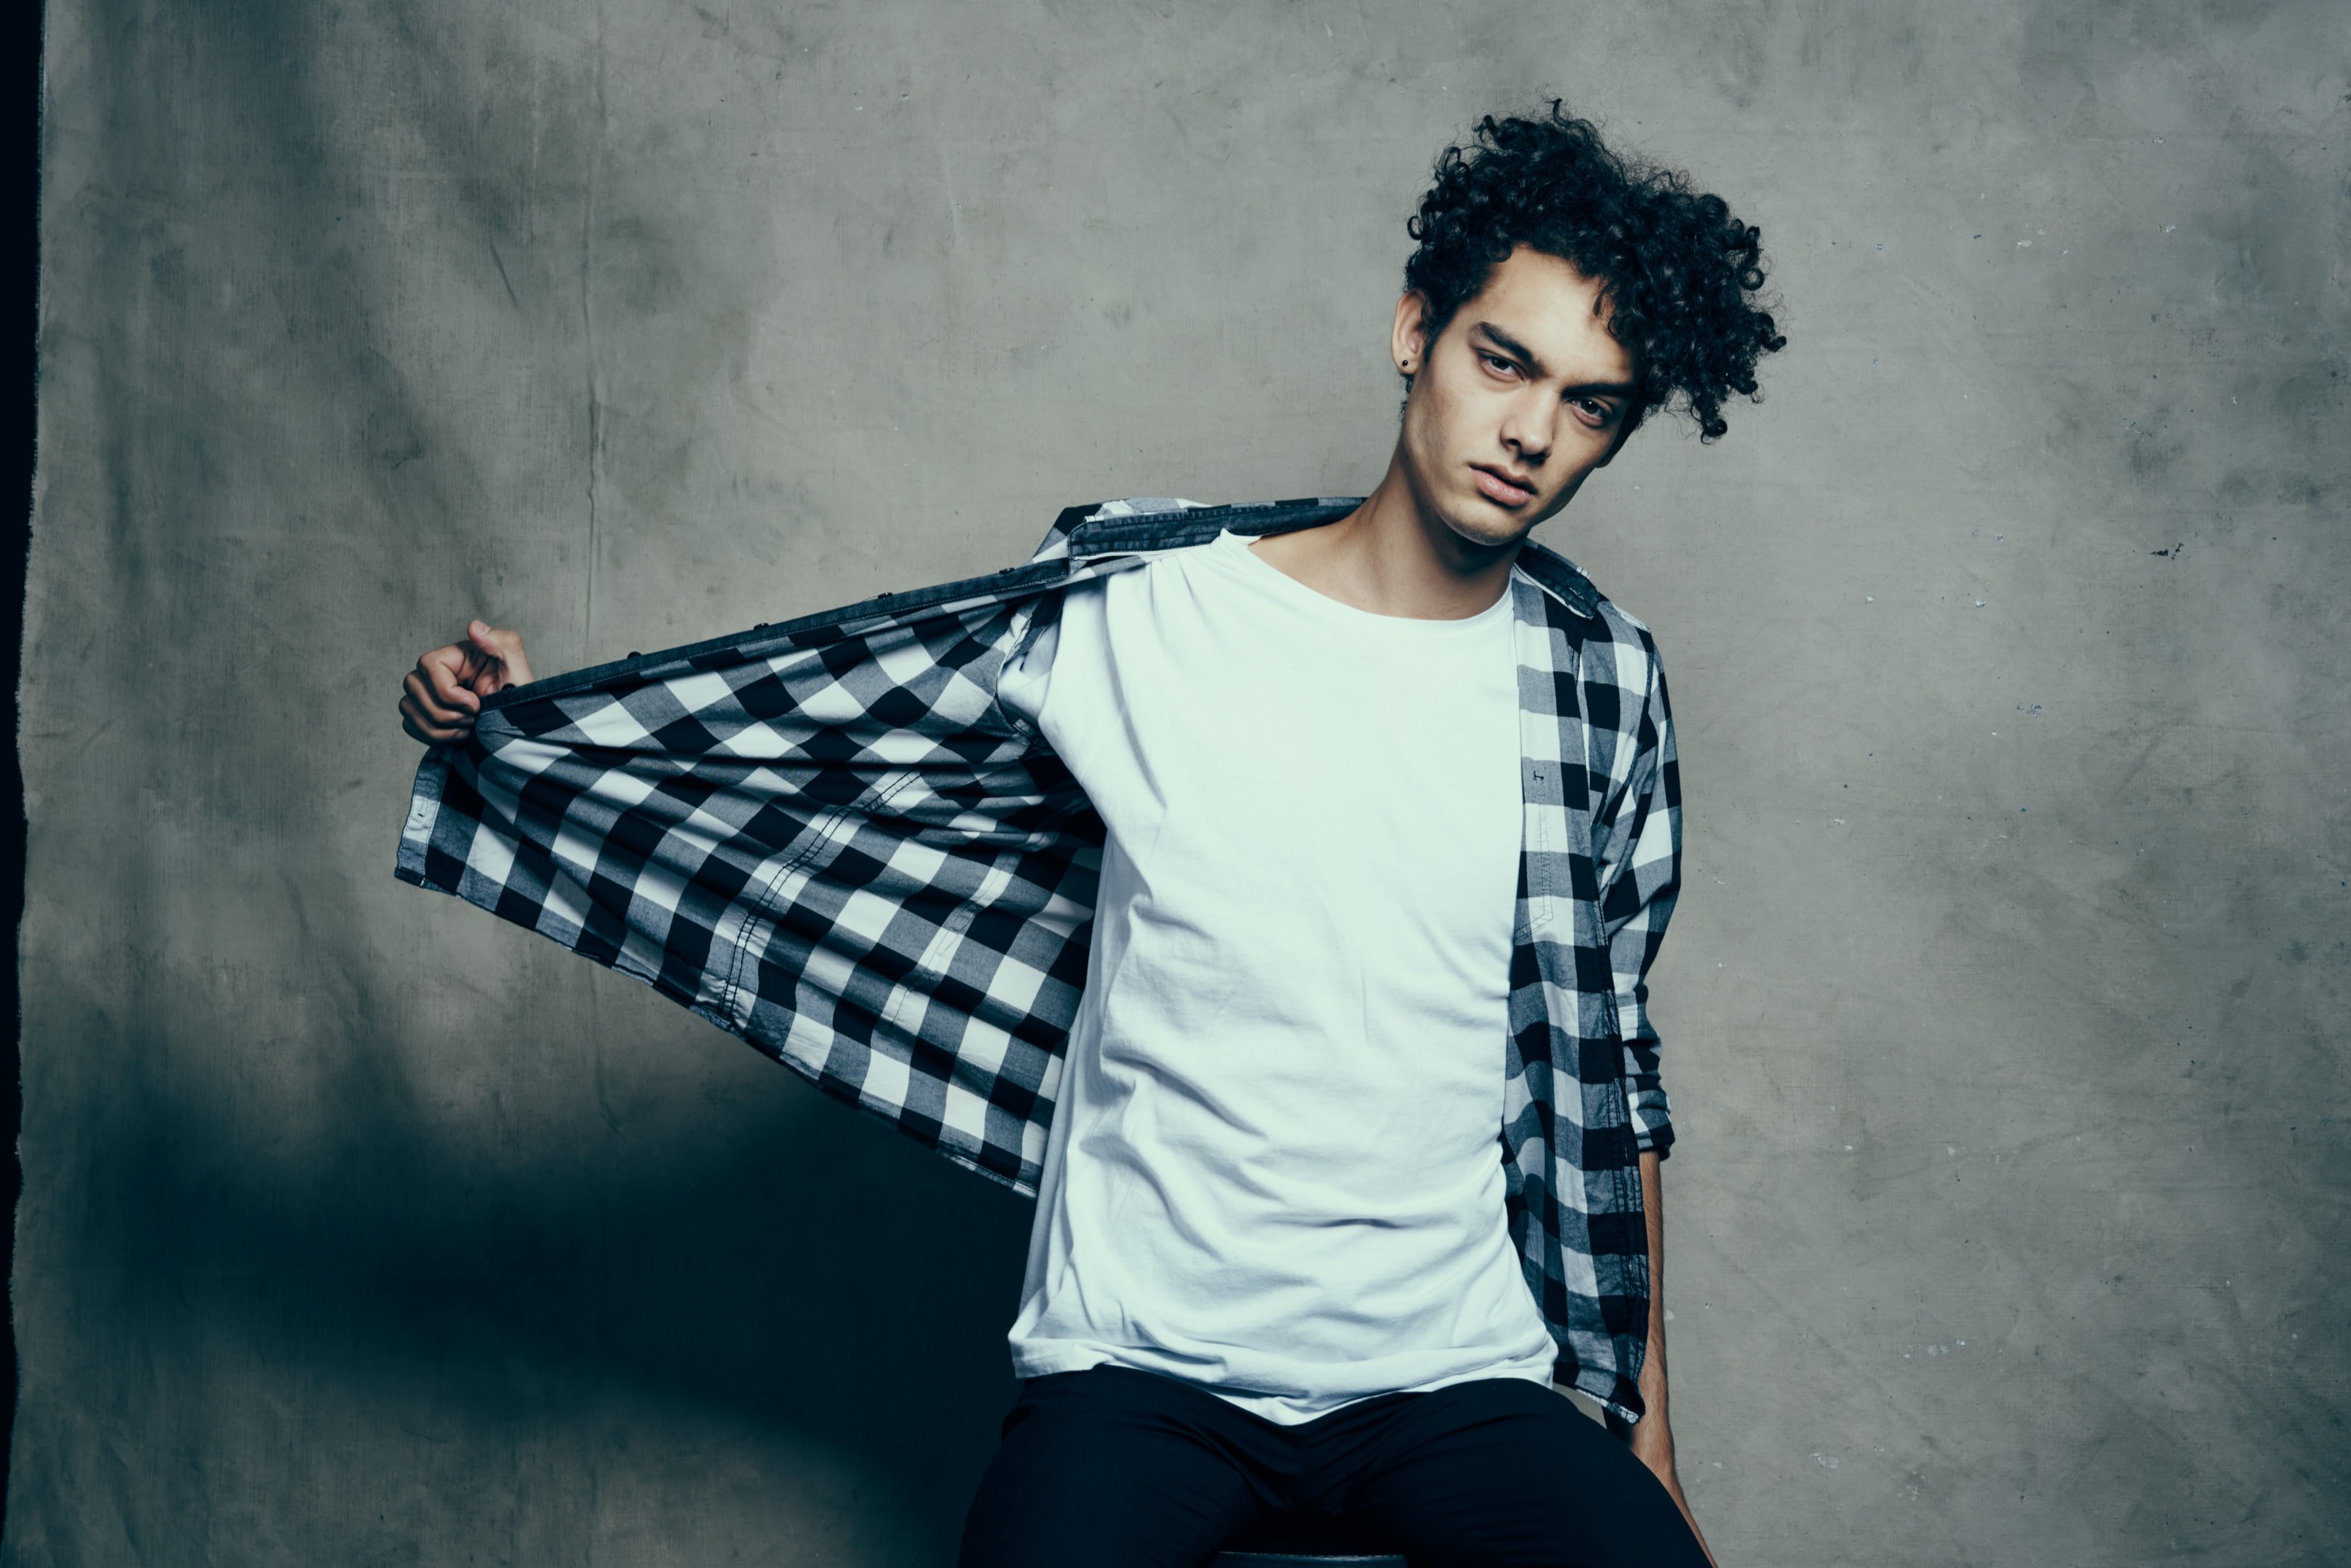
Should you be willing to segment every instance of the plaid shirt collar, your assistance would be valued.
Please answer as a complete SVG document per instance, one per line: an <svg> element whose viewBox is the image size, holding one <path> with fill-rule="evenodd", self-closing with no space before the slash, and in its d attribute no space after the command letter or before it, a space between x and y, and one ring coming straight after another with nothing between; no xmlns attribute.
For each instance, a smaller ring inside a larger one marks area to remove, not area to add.
<svg viewBox="0 0 2351 1568"><path fill-rule="evenodd" d="M429 752L419 770L396 868L400 878L456 895L640 980L960 1164L1033 1195L1086 963L1103 827L1060 760L997 702L997 678L1071 585L1234 532L1270 534L1334 521L1358 503L1322 499L1233 507L1127 502L1064 512L1029 564L541 681L490 698L468 744ZM1510 1224L1527 1281L1560 1348L1558 1377L1635 1420L1650 1297L1638 1153L1673 1139L1645 986L1678 888L1679 782L1665 686L1652 636L1559 555L1530 544L1513 570L1524 821L1511 967L1503 1125Z"/></svg>

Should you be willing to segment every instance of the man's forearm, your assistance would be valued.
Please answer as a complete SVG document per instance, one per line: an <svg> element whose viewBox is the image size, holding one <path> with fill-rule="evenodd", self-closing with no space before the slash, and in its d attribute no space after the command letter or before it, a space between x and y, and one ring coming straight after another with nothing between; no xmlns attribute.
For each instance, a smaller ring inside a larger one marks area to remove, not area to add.
<svg viewBox="0 0 2351 1568"><path fill-rule="evenodd" d="M1649 1276L1649 1308L1645 1358L1639 1382L1646 1414L1635 1430L1663 1440L1667 1472L1671 1466L1671 1440L1667 1412L1667 1374L1664 1277L1664 1206L1661 1156L1654 1150L1641 1152L1638 1157L1644 1200L1644 1213Z"/></svg>
<svg viewBox="0 0 2351 1568"><path fill-rule="evenodd" d="M1714 1561L1679 1484L1669 1418L1664 1275L1664 1206L1661 1156L1652 1150L1639 1154L1650 1280L1649 1315L1645 1358L1638 1384L1646 1412L1633 1430L1631 1446L1635 1453L1667 1488L1709 1561Z"/></svg>

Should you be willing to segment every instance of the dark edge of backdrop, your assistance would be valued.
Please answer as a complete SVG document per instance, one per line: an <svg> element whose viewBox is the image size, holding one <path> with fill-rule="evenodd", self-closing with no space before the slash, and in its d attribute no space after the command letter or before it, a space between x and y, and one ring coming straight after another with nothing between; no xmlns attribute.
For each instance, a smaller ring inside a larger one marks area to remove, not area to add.
<svg viewBox="0 0 2351 1568"><path fill-rule="evenodd" d="M37 443L39 301L40 131L46 94L45 0L19 9L7 7L19 45L10 50L31 78L18 93L0 93L11 122L0 144L17 148L6 160L8 228L0 248L0 298L14 298L16 326L0 332L0 383L9 388L7 412L0 423L0 481L16 499L0 507L0 643L4 644L12 739L21 735L20 679ZM18 1149L22 1123L20 961L27 835L21 752L12 746L8 765L0 770L0 903L11 938L5 964L0 964L0 1130L6 1134L6 1158L0 1162L0 1187L9 1221L6 1239L8 1352L0 1367L0 1535L5 1535L9 1460L19 1385L14 1302L16 1211L24 1185Z"/></svg>

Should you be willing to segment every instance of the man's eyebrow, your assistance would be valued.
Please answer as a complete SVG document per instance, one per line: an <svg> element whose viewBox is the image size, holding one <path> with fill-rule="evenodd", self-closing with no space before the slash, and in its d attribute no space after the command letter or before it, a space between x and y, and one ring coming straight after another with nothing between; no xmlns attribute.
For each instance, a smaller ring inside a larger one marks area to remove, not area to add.
<svg viewBox="0 0 2351 1568"><path fill-rule="evenodd" d="M1531 376L1540 379L1544 373L1541 359L1516 339L1489 322L1481 320L1473 324L1473 330L1482 333L1502 350L1522 361ZM1575 395L1602 395L1629 398L1636 390L1635 382L1591 382L1566 388L1565 392Z"/></svg>
<svg viewBox="0 0 2351 1568"><path fill-rule="evenodd" d="M1543 372L1541 359L1523 344L1489 322L1480 320L1474 324L1475 329L1482 333L1506 352L1521 361L1531 375L1540 378Z"/></svg>

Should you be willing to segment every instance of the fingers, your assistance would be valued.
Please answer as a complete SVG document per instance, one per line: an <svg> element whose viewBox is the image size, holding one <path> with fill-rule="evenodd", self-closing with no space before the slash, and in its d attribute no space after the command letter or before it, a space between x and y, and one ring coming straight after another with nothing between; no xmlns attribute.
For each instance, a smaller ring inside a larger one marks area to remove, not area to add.
<svg viewBox="0 0 2351 1568"><path fill-rule="evenodd" d="M470 724L463 727L437 725L425 718L409 698L404 697L400 706L403 731L412 738L428 746L448 745L462 740L471 728Z"/></svg>
<svg viewBox="0 0 2351 1568"><path fill-rule="evenodd" d="M414 674L442 708L469 716L479 713L478 682L484 661L462 643L434 649L420 657Z"/></svg>
<svg viewBox="0 0 2351 1568"><path fill-rule="evenodd" d="M403 695L400 706L404 730L413 738L433 745L449 744L469 735L479 712L480 699L468 684L479 677L486 662L465 643L439 647L423 653L403 681Z"/></svg>
<svg viewBox="0 0 2351 1568"><path fill-rule="evenodd" d="M404 697L400 706L403 730L411 738L429 746L447 745L462 740L470 730L470 724L464 726L436 724L424 717L411 699Z"/></svg>
<svg viewBox="0 0 2351 1568"><path fill-rule="evenodd" d="M471 683L477 693L486 695L509 685L529 685L533 678L519 632L495 628L476 619L467 628L468 643L477 658L489 667Z"/></svg>
<svg viewBox="0 0 2351 1568"><path fill-rule="evenodd" d="M475 620L468 623L466 641L427 651L404 679L400 708L403 729L411 737L429 745L446 745L466 738L479 716L482 698L507 687L528 684L533 679L520 633Z"/></svg>
<svg viewBox="0 0 2351 1568"><path fill-rule="evenodd" d="M403 728L412 737L430 745L444 745L463 738L472 731L478 711L478 699L461 686L444 687L446 674L435 671L439 678L428 674L434 655L429 653L403 679L403 695L400 705Z"/></svg>

